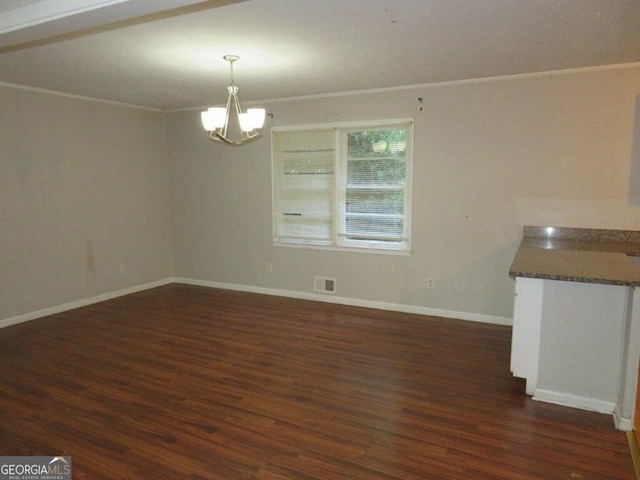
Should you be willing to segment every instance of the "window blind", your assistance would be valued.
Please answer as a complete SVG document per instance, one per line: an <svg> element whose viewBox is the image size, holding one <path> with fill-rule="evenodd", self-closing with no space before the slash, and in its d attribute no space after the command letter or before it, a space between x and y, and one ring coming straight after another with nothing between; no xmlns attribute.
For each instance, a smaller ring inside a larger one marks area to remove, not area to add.
<svg viewBox="0 0 640 480"><path fill-rule="evenodd" d="M335 170L336 166L335 143L335 129L298 132L274 132L272 140L274 171L273 181L274 195L274 240L302 240L323 243L332 243L335 236Z"/></svg>
<svg viewBox="0 0 640 480"><path fill-rule="evenodd" d="M344 200L345 206L338 235L344 241L404 242L408 240L408 220L406 214L409 210L408 169L407 160L412 143L410 123L397 125L377 126L372 129L345 129L340 132L340 141L343 163L343 173L340 194Z"/></svg>

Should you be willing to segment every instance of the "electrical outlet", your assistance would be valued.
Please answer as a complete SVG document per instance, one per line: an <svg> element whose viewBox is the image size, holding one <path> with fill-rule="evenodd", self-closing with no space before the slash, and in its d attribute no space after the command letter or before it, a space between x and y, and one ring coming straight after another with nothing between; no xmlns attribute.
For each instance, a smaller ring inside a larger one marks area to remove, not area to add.
<svg viewBox="0 0 640 480"><path fill-rule="evenodd" d="M273 267L271 262L267 262L265 265L265 271L268 273L272 273L273 271Z"/></svg>
<svg viewBox="0 0 640 480"><path fill-rule="evenodd" d="M427 289L431 289L435 288L435 279L433 278L427 278Z"/></svg>
<svg viewBox="0 0 640 480"><path fill-rule="evenodd" d="M125 263L121 263L123 264L120 264L120 273L124 275L127 271L127 268Z"/></svg>

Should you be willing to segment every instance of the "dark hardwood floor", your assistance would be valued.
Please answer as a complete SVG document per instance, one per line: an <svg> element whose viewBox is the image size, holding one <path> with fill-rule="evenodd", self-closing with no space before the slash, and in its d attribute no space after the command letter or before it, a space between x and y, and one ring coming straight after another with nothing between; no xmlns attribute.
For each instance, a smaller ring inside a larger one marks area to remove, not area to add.
<svg viewBox="0 0 640 480"><path fill-rule="evenodd" d="M383 480L464 479L635 479L633 467L624 434L615 430L610 416L531 401L509 372L510 328L506 327L173 284L0 330L0 455L72 455L74 479L308 480L377 479Z"/></svg>

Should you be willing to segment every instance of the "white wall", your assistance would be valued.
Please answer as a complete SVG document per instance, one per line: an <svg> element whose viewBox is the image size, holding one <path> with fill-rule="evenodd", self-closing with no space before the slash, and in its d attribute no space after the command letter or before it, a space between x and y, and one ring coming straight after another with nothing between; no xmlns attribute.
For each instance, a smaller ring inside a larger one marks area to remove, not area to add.
<svg viewBox="0 0 640 480"><path fill-rule="evenodd" d="M628 201L635 96L640 92L640 67L634 67L498 80L316 99L267 103L272 126L409 117L415 117L413 208L413 253L409 257L282 248L271 245L271 183L269 138L235 149L207 141L199 123L199 111L169 114L168 125L175 276L241 286L311 293L313 275L336 277L339 297L501 317L512 317L514 284L507 274L524 224L640 229L640 211ZM426 289L426 278L435 277L436 289ZM273 273L265 272L265 262L272 262Z"/></svg>
<svg viewBox="0 0 640 480"><path fill-rule="evenodd" d="M632 143L636 96L640 91L640 67L633 67L352 95L268 103L272 126L415 117L413 251L410 257L282 248L271 245L271 182L269 137L238 149L215 144L205 139L197 111L165 114L0 86L0 322L54 307L146 285L172 276L252 288L312 294L314 274L337 278L337 296L349 299L394 304L452 314L465 313L502 319L512 317L513 283L507 273L524 224L640 229L639 201L629 199ZM436 278L436 289L426 289L428 277ZM265 272L265 262L272 262L273 273ZM119 273L124 262L128 273Z"/></svg>
<svg viewBox="0 0 640 480"><path fill-rule="evenodd" d="M165 114L0 86L0 320L5 322L35 312L165 279L172 275L169 189ZM120 272L120 264L126 264L126 275Z"/></svg>

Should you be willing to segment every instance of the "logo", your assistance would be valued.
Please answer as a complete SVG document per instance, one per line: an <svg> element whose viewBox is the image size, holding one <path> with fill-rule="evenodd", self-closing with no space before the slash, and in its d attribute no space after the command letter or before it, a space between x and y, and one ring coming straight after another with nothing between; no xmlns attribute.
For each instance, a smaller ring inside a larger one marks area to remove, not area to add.
<svg viewBox="0 0 640 480"><path fill-rule="evenodd" d="M72 462L70 456L0 456L0 480L71 480L72 476L71 472Z"/></svg>

